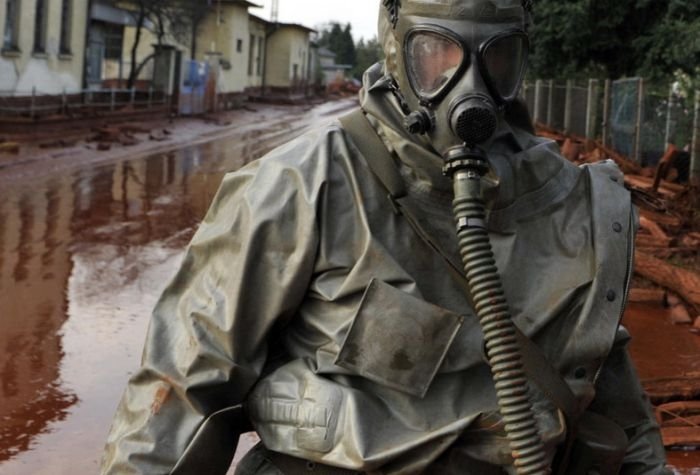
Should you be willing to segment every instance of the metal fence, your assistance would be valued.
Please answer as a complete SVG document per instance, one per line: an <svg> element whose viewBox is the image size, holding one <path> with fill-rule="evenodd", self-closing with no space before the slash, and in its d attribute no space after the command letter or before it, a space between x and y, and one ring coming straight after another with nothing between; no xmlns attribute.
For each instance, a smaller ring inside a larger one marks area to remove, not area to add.
<svg viewBox="0 0 700 475"><path fill-rule="evenodd" d="M688 151L692 155L690 173L696 177L700 176L700 120L698 116L700 92L695 92L694 97L685 97L672 85L663 93L655 92L661 89L649 87L642 78L629 78L613 81L601 81L594 79L586 81L569 81L540 80L525 83L523 90L523 96L536 122L565 133L600 141L644 166L654 166L663 155L669 144Z"/></svg>
<svg viewBox="0 0 700 475"><path fill-rule="evenodd" d="M10 93L0 91L0 117L37 119L49 116L69 117L91 115L102 113L161 108L169 104L169 98L163 91L149 90L123 89L84 90L79 92L56 94L42 94L33 89L31 93Z"/></svg>

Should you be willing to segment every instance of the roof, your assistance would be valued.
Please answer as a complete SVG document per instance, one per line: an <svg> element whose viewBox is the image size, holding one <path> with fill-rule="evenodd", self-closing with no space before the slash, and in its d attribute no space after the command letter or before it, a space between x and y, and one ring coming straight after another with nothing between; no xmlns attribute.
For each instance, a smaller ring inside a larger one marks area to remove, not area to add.
<svg viewBox="0 0 700 475"><path fill-rule="evenodd" d="M249 19L263 24L266 25L270 25L271 23L270 21L266 20L263 18L253 14L249 13Z"/></svg>
<svg viewBox="0 0 700 475"><path fill-rule="evenodd" d="M272 24L276 26L279 28L295 28L303 30L307 32L314 33L317 31L313 29L300 24L292 23L285 23L279 22L275 24Z"/></svg>
<svg viewBox="0 0 700 475"><path fill-rule="evenodd" d="M219 1L222 3L237 4L247 7L252 8L262 8L262 5L255 4L246 0L208 0L209 4L214 4L218 2Z"/></svg>
<svg viewBox="0 0 700 475"><path fill-rule="evenodd" d="M319 56L332 57L334 58L338 55L325 47L320 47L319 49L318 47L318 52Z"/></svg>

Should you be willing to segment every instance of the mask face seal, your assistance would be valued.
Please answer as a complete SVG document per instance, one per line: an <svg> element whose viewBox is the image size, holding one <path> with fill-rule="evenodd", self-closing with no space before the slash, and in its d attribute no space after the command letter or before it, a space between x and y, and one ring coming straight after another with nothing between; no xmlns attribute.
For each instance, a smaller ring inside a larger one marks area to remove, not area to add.
<svg viewBox="0 0 700 475"><path fill-rule="evenodd" d="M528 35L520 29L507 29L493 34L474 46L455 33L438 25L424 24L414 26L407 31L404 42L404 61L406 76L411 89L422 109L409 115L406 121L407 128L413 133L427 133L432 131L443 136L448 126L452 135L468 146L474 146L488 140L496 130L498 121L497 110L516 98L525 73L529 47ZM440 125L440 109L447 114L445 125ZM439 143L446 143L443 138Z"/></svg>

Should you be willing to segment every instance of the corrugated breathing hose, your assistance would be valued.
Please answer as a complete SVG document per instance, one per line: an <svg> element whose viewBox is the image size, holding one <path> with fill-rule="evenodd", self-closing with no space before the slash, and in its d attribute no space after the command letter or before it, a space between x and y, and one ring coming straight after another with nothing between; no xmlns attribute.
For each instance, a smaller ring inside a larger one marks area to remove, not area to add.
<svg viewBox="0 0 700 475"><path fill-rule="evenodd" d="M486 213L481 191L481 178L489 168L482 154L464 149L457 156L448 161L445 173L453 177L454 197L453 207L458 231L459 247L470 291L484 336L487 356L493 374L499 405L515 466L518 475L545 475L551 473L543 441L539 433L528 391L528 381L523 367L520 347L517 340L515 328L504 293L486 226Z"/></svg>

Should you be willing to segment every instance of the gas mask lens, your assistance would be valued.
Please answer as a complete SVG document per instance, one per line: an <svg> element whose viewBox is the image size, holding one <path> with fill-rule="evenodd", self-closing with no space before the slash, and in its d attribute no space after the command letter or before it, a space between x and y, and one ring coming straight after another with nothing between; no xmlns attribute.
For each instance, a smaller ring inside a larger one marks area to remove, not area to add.
<svg viewBox="0 0 700 475"><path fill-rule="evenodd" d="M489 84L500 99L504 101L509 101L515 98L521 83L527 59L528 49L527 36L521 32L512 32L489 39L482 47L480 56L482 73Z"/></svg>
<svg viewBox="0 0 700 475"><path fill-rule="evenodd" d="M412 33L408 39L406 52L407 70L413 87L419 96L430 96L437 92L447 85L456 74L460 68L464 59L464 53L461 46L455 41L437 33L425 31L421 31Z"/></svg>

